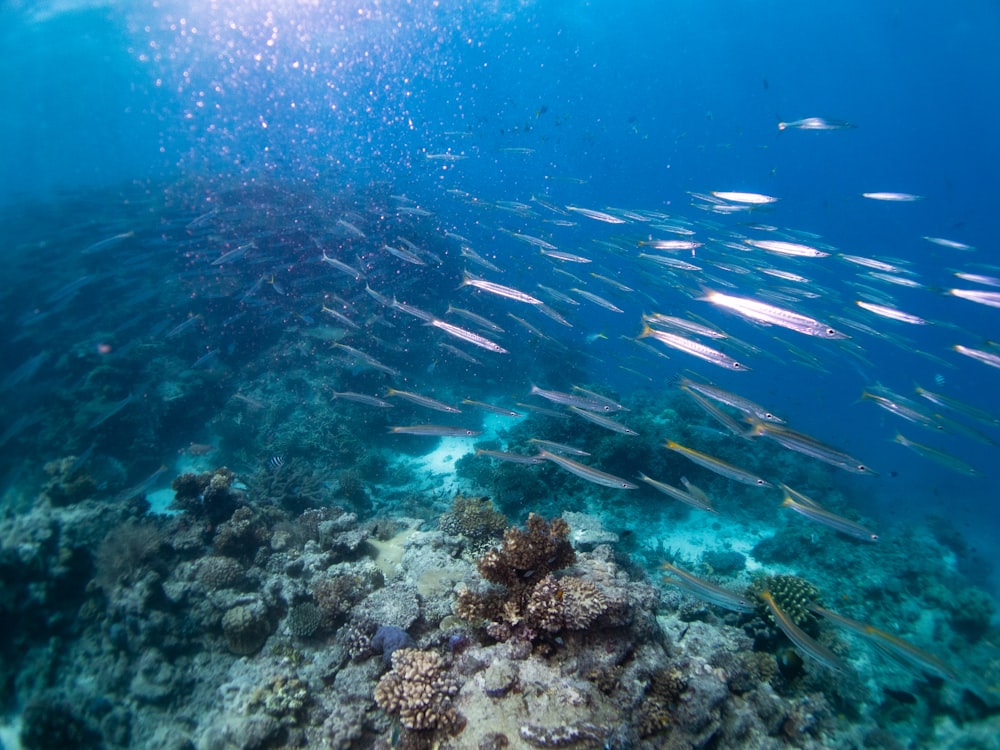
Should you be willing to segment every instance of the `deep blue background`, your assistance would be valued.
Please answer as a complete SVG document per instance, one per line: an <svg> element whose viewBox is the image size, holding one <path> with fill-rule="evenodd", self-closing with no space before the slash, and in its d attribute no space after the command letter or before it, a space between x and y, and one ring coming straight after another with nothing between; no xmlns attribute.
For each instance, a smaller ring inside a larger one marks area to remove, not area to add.
<svg viewBox="0 0 1000 750"><path fill-rule="evenodd" d="M1000 76L1000 8L993 2L812 3L691 0L684 2L414 2L307 4L193 1L96 5L6 3L0 15L4 53L0 60L0 202L137 179L195 174L269 174L285 179L391 180L398 190L434 202L450 187L490 200L526 201L539 194L562 204L662 209L692 216L687 191L750 190L783 198L761 221L821 234L844 252L907 258L931 285L946 285L950 268L1000 264L995 230ZM946 392L1000 413L999 372L948 352L949 345L1000 338L1000 311L930 293L899 290L900 307L968 329L895 329L956 366L950 369L866 340L873 366L825 375L793 366L766 365L740 388L756 399L776 398L802 431L816 431L888 473L861 496L892 515L932 511L955 517L969 532L989 541L1000 526L996 473L968 481L888 444L896 425L872 405L852 405L864 386L880 381L902 392L942 374ZM858 129L831 133L779 131L776 122L811 116L846 119ZM989 469L998 450L959 439L931 442ZM900 191L928 196L917 204L874 203L858 197L864 191ZM924 235L946 236L978 247L972 255L943 250L920 239ZM769 335L734 322L734 332L763 345ZM470 157L454 164L425 159L425 154L448 151ZM830 264L845 279L860 269ZM510 147L535 149L530 155L503 151Z"/></svg>

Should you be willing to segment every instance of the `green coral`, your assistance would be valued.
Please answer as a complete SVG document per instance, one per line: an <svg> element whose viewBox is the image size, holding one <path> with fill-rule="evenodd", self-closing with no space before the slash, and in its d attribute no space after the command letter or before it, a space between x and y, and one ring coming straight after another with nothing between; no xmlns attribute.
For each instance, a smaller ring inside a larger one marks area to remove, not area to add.
<svg viewBox="0 0 1000 750"><path fill-rule="evenodd" d="M814 603L819 603L820 593L816 587L804 579L788 575L774 575L755 578L747 591L757 603L757 614L773 625L776 624L769 608L760 595L765 591L770 592L778 608L785 612L794 623L801 627L813 619L809 606Z"/></svg>

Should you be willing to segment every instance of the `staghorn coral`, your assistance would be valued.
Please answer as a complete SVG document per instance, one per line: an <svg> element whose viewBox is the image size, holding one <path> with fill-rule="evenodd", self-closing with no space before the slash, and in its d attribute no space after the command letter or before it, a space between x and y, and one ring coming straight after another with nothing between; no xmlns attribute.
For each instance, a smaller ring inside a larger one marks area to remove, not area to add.
<svg viewBox="0 0 1000 750"><path fill-rule="evenodd" d="M770 624L775 625L773 616L766 604L760 597L761 592L769 591L780 609L789 615L792 620L801 627L814 620L809 609L810 604L819 602L819 590L809 582L799 577L787 575L760 576L751 583L748 592L757 602L757 613Z"/></svg>
<svg viewBox="0 0 1000 750"><path fill-rule="evenodd" d="M450 731L458 727L459 717L452 705L452 699L459 689L459 683L445 672L443 661L437 653L409 648L395 650L392 657L392 670L382 677L376 686L374 695L376 703L388 714L398 717L403 727L412 730L441 730Z"/></svg>

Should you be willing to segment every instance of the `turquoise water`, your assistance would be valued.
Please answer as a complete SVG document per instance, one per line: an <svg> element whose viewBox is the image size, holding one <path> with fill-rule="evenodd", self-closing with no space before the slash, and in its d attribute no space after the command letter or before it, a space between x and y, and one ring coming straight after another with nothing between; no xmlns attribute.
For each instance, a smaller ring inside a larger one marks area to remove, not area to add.
<svg viewBox="0 0 1000 750"><path fill-rule="evenodd" d="M895 634L954 665L940 688L966 690L950 719L988 718L996 683L997 445L1000 435L1000 264L993 230L997 61L991 47L1000 23L993 4L842 3L821 8L782 3L377 3L361 5L217 2L5 4L0 208L3 218L3 362L0 368L0 487L8 520L27 524L83 502L114 508L145 495L153 516L178 513L170 483L181 473L228 466L251 500L292 513L337 504L367 519L406 516L435 520L457 491L488 495L512 521L583 510L619 536L619 552L654 577L662 559L711 575L710 554L729 550L747 557L745 572L798 574L822 589L826 606ZM666 497L640 475L680 488L682 476L706 492L715 515ZM522 464L475 450L535 456L535 440L568 444L589 453ZM32 696L10 652L3 695L11 713ZM688 378L723 390L708 398L732 426L714 420L682 386ZM84 565L59 595L78 608L91 571ZM782 483L823 508L783 507ZM734 395L761 405L783 423L755 417ZM62 546L67 557L95 551L84 542ZM55 617L45 636L73 637ZM684 448L727 463L712 468ZM61 609L54 593L38 611Z"/></svg>

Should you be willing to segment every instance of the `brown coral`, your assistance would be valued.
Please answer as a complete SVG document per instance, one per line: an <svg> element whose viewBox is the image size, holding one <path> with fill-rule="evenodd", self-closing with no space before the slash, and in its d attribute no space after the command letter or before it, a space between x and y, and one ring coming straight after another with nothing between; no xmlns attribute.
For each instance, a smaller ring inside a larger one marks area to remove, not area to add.
<svg viewBox="0 0 1000 750"><path fill-rule="evenodd" d="M536 582L549 573L571 565L575 560L575 554L567 538L569 531L568 525L561 517L548 522L536 514L530 513L524 532L514 526L505 530L502 546L488 552L478 561L477 567L481 575L488 581L512 588Z"/></svg>
<svg viewBox="0 0 1000 750"><path fill-rule="evenodd" d="M550 574L535 586L527 603L525 614L528 619L542 629L551 632L557 632L564 629L573 630L584 630L598 617L607 610L607 600L595 585L580 578L570 577L557 580Z"/></svg>
<svg viewBox="0 0 1000 750"><path fill-rule="evenodd" d="M503 534L507 526L507 518L495 509L488 497L466 496L459 493L455 496L451 510L441 515L438 522L439 528L447 533L456 535L460 534L468 538L474 547L480 547L492 543Z"/></svg>
<svg viewBox="0 0 1000 750"><path fill-rule="evenodd" d="M483 591L461 590L456 597L455 610L457 615L472 622L485 622L486 631L493 639L537 642L542 635L569 630L584 630L609 609L608 599L594 584L581 578L569 576L557 579L550 572L571 564L576 558L567 538L569 527L563 519L555 519L550 523L531 513L525 531L507 529L502 547L487 552L478 562L478 568L483 577L492 582L502 584L506 590L488 589Z"/></svg>
<svg viewBox="0 0 1000 750"><path fill-rule="evenodd" d="M437 653L410 648L403 648L395 651L392 657L392 670L381 678L375 688L375 702L387 713L397 717L405 728L413 730L451 730L458 725L458 715L452 705L452 698L458 691L459 683L445 672L443 661Z"/></svg>

